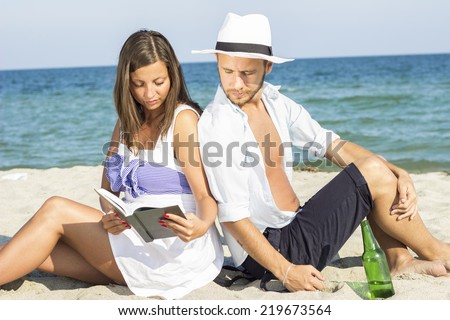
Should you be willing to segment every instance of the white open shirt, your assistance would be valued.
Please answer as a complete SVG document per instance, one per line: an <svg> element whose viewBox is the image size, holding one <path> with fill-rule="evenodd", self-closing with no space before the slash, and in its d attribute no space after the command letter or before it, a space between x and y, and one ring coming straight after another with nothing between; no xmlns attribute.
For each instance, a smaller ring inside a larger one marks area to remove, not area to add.
<svg viewBox="0 0 450 320"><path fill-rule="evenodd" d="M275 204L265 172L263 158L255 138L248 123L247 115L227 98L220 84L214 99L206 108L200 119L198 127L201 155L211 191L218 203L218 217L220 222L238 221L247 218L262 232L268 227L280 228L290 223L295 216L295 212L283 211L279 210ZM279 88L265 82L263 88L262 99L284 145L283 165L287 176L291 182L293 169L292 164L293 159L292 145L298 148L308 148L308 153L317 158L323 158L329 143L340 137L333 132L322 128L303 107L279 92ZM227 243L236 266L241 265L248 255L226 229L222 228Z"/></svg>

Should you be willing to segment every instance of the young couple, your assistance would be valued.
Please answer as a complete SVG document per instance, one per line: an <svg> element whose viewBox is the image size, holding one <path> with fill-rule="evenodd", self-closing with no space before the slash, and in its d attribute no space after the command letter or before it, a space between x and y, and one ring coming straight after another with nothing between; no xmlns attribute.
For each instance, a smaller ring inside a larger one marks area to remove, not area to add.
<svg viewBox="0 0 450 320"><path fill-rule="evenodd" d="M334 133L321 127L303 107L280 93L276 87L263 80L274 64L290 61L272 55L270 24L265 16L256 14L241 16L229 13L220 29L215 49L194 52L216 54L220 83L213 101L203 111L190 98L179 62L167 39L156 31L138 31L127 39L120 53L114 95L118 120L112 135L112 143L106 159L101 186L117 195L123 192L127 202L145 203L154 207L178 204L186 212L187 220L170 214L159 224L173 231L175 236L146 243L101 200L101 211L67 199L56 197L49 198L29 221L5 244L0 246L0 285L10 282L36 269L96 284L116 283L126 285L137 295L177 299L213 280L220 272L223 262L222 246L214 222L218 216L235 264L258 278L277 277L289 291L324 289L322 270L339 250L364 218L368 218L377 239L386 254L392 273L415 272L437 276L450 276L450 245L432 237L418 214L416 191L408 173L359 146L342 140ZM319 157L326 157L343 169L331 182L305 203L301 203L291 186L292 166L291 145L309 150ZM231 152L218 154L207 149L219 146ZM167 158L163 167L153 160ZM419 258L411 256L409 249L415 252Z"/></svg>

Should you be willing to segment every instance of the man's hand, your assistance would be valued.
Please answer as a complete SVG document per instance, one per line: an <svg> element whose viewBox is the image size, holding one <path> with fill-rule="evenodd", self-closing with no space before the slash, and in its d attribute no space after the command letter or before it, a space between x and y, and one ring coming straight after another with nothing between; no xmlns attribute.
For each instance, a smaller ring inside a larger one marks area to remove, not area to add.
<svg viewBox="0 0 450 320"><path fill-rule="evenodd" d="M317 269L310 265L292 265L285 276L284 282L284 286L291 292L304 290L308 291L323 290L324 288L324 277Z"/></svg>
<svg viewBox="0 0 450 320"><path fill-rule="evenodd" d="M322 274L311 265L294 265L287 260L276 250L272 246L256 227L247 219L243 219L235 222L226 222L224 225L247 252L251 256L264 267L272 272L274 276L284 283L285 287L290 291L311 290L323 290L324 286L323 282L324 278Z"/></svg>
<svg viewBox="0 0 450 320"><path fill-rule="evenodd" d="M406 172L398 177L398 203L394 204L391 209L391 215L398 215L397 220L401 220L405 218L409 218L411 220L418 214L417 196L413 182L409 175Z"/></svg>

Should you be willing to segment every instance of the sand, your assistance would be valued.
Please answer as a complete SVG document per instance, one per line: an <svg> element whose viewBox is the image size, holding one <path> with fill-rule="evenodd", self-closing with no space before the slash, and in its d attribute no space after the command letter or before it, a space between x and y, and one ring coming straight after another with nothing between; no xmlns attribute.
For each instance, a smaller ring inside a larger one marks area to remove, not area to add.
<svg viewBox="0 0 450 320"><path fill-rule="evenodd" d="M35 169L16 169L0 171L0 243L6 242L34 213L47 198L54 195L66 197L98 208L98 198L93 189L99 187L102 167L85 167L80 166L66 169L55 168L43 170ZM259 281L239 283L229 288L225 288L213 283L192 292L183 298L187 300L205 299L224 300L244 299L263 300L364 300L366 287L364 272L360 258L363 250L360 230L358 228L339 253L338 259L334 263L323 270L326 280L327 289L322 292L305 292L287 293L265 292L259 289ZM0 287L0 300L30 300L34 299L51 300L77 300L156 299L136 296L126 287L115 285L91 285L75 280L36 271L12 283ZM435 173L411 174L420 198L419 202L422 218L427 226L435 236L450 243L450 198L448 194L450 190L450 174L442 172ZM388 300L450 300L450 278L445 279L413 274L405 274L393 278L396 294ZM337 173L313 172L294 172L294 188L303 202L329 181ZM224 246L227 257L229 250Z"/></svg>

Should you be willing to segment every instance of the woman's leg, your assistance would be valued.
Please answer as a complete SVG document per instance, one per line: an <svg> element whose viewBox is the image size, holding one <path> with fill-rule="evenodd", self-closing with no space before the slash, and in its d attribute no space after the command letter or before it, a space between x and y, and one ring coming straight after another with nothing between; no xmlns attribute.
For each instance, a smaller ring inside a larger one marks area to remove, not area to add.
<svg viewBox="0 0 450 320"><path fill-rule="evenodd" d="M371 157L355 162L355 164L367 181L375 205L368 217L375 235L380 245L386 253L387 259L393 274L404 272L412 272L429 274L435 276L446 276L450 271L449 267L450 263L450 244L445 243L435 238L428 230L418 214L413 220L404 219L397 221L395 215L390 215L390 209L397 200L397 179L393 173L389 170L381 160L376 157ZM418 260L413 257L408 250L408 248L415 252L422 260Z"/></svg>
<svg viewBox="0 0 450 320"><path fill-rule="evenodd" d="M73 278L89 283L98 284L108 284L114 281L96 269L90 264L77 252L63 242L59 241L49 257L37 268L38 270L50 273Z"/></svg>
<svg viewBox="0 0 450 320"><path fill-rule="evenodd" d="M112 282L112 280L90 265L81 255L61 241L59 241L50 255L40 266L35 269L54 274L74 278L88 283L99 284L108 284ZM6 245L0 244L0 250Z"/></svg>
<svg viewBox="0 0 450 320"><path fill-rule="evenodd" d="M64 198L52 197L46 201L36 213L0 251L0 284L8 283L38 268L45 271L67 276L94 283L106 283L110 279L118 283L124 284L123 278L115 262L109 242L109 238L101 223L102 212L95 209Z"/></svg>

